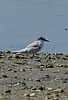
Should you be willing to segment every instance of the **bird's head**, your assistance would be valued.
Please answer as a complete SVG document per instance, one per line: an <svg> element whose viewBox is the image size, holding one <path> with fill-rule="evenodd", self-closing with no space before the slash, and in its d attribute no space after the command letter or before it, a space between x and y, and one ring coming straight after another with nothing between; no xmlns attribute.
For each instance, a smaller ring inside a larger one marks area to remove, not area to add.
<svg viewBox="0 0 68 100"><path fill-rule="evenodd" d="M46 41L47 42L51 42L43 37L39 37L38 40Z"/></svg>

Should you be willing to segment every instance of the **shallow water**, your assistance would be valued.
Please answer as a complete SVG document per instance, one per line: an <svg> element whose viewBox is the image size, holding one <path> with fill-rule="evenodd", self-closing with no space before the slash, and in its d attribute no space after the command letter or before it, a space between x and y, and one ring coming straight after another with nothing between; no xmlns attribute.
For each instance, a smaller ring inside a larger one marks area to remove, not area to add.
<svg viewBox="0 0 68 100"><path fill-rule="evenodd" d="M5 0L1 0L0 3L0 49L2 49L9 48L14 50L16 49L23 48L31 41L37 38L40 34L40 32L45 32L49 33L47 35L43 34L42 35L47 37L48 39L54 41L48 44L45 44L45 47L42 49L45 51L52 52L56 51L57 52L68 52L68 30L64 28L68 28L68 1L66 0L34 0Z"/></svg>

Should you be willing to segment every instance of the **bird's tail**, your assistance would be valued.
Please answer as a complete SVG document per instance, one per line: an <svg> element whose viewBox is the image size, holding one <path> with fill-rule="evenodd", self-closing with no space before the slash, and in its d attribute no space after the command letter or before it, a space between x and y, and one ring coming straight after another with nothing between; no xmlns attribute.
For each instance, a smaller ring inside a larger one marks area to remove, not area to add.
<svg viewBox="0 0 68 100"><path fill-rule="evenodd" d="M12 51L13 54L18 54L25 53L27 51L25 49L21 49L21 50Z"/></svg>

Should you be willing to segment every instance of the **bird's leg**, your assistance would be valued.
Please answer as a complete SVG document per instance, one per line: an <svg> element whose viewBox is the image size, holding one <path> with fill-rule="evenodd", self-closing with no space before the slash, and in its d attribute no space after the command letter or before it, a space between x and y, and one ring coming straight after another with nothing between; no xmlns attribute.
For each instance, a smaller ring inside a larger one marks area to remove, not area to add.
<svg viewBox="0 0 68 100"><path fill-rule="evenodd" d="M34 52L33 54L33 58L35 56Z"/></svg>
<svg viewBox="0 0 68 100"><path fill-rule="evenodd" d="M35 54L33 53L31 53L31 58L34 58L35 56Z"/></svg>

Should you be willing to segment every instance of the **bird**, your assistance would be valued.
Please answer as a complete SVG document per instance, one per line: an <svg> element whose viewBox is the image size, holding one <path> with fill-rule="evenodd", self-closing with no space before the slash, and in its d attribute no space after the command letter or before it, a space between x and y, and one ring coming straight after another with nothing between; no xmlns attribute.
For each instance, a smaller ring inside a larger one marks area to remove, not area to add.
<svg viewBox="0 0 68 100"><path fill-rule="evenodd" d="M38 39L34 41L28 45L23 49L17 50L18 51L14 51L12 52L18 54L25 53L30 53L34 54L40 51L44 45L44 42L51 42L43 37L38 37L40 38L36 38Z"/></svg>

